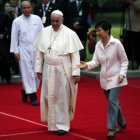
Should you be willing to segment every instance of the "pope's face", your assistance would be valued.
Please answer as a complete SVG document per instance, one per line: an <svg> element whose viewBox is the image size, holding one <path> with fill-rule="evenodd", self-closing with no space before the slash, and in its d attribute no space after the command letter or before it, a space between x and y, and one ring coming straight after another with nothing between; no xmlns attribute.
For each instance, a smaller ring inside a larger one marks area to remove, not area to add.
<svg viewBox="0 0 140 140"><path fill-rule="evenodd" d="M57 31L60 27L64 20L62 16L56 14L52 14L51 19L52 26L55 31Z"/></svg>
<svg viewBox="0 0 140 140"><path fill-rule="evenodd" d="M30 3L26 1L22 3L21 10L24 15L28 17L28 15L29 17L32 11L32 8Z"/></svg>

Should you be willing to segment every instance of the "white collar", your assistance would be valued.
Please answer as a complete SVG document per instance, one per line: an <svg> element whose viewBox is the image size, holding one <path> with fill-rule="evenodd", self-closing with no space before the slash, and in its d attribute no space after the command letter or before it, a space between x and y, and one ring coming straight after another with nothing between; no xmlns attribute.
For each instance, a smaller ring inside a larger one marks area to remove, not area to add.
<svg viewBox="0 0 140 140"><path fill-rule="evenodd" d="M108 42L109 43L107 43L105 48L107 48L109 45L110 44L114 42L115 42L114 39L115 38L111 35L110 34L110 38ZM103 45L102 39L101 41L100 39L99 43Z"/></svg>
<svg viewBox="0 0 140 140"><path fill-rule="evenodd" d="M28 20L31 19L32 14L29 15L31 16L26 16L23 14L22 13L23 17L24 18Z"/></svg>
<svg viewBox="0 0 140 140"><path fill-rule="evenodd" d="M54 33L58 33L63 27L63 24L61 24L61 25L57 31L54 30L52 26L52 30Z"/></svg>

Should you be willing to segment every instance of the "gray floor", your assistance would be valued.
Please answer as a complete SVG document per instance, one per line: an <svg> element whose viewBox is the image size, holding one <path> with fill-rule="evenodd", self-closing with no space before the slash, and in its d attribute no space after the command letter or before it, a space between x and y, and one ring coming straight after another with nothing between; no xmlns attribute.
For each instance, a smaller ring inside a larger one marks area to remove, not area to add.
<svg viewBox="0 0 140 140"><path fill-rule="evenodd" d="M87 77L98 78L99 78L99 72L88 71L86 70L81 70L81 76ZM127 78L140 78L140 70L128 70L127 74Z"/></svg>
<svg viewBox="0 0 140 140"><path fill-rule="evenodd" d="M81 70L81 75L82 77L86 77L99 78L99 72L88 71L86 70ZM132 71L130 69L127 73L127 78L140 78L140 70L136 70ZM11 82L12 83L17 83L21 82L21 76L19 75L12 75ZM5 84L5 82L3 83L1 79L0 80L0 84L2 84L2 83Z"/></svg>

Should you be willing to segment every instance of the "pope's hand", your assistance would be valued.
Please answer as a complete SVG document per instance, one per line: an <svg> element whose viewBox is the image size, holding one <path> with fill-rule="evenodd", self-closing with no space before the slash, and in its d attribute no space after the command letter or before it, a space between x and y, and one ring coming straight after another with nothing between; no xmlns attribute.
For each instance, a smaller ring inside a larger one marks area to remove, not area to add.
<svg viewBox="0 0 140 140"><path fill-rule="evenodd" d="M70 107L69 111L73 113L74 113L74 107L70 106Z"/></svg>
<svg viewBox="0 0 140 140"><path fill-rule="evenodd" d="M79 65L77 65L77 68L86 68L87 66L88 65L84 62L82 61L81 60Z"/></svg>
<svg viewBox="0 0 140 140"><path fill-rule="evenodd" d="M80 80L80 76L74 76L74 84L76 85Z"/></svg>
<svg viewBox="0 0 140 140"><path fill-rule="evenodd" d="M38 78L41 80L42 80L42 73L37 73Z"/></svg>

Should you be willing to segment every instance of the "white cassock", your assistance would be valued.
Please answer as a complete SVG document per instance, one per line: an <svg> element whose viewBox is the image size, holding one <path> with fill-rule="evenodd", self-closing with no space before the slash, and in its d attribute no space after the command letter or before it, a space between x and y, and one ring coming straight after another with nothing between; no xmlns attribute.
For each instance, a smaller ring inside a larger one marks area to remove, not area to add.
<svg viewBox="0 0 140 140"><path fill-rule="evenodd" d="M41 20L38 16L34 15L31 14L29 17L27 17L23 15L20 16L14 20L12 26L11 41L11 45L10 52L14 53L14 54L18 53L20 54L20 58L19 63L22 79L23 85L26 93L28 93L28 94L36 92L39 85L39 78L38 80L37 75L35 72L35 62L37 54L38 49L34 47L34 42L36 39L38 35L43 28L43 25Z"/></svg>
<svg viewBox="0 0 140 140"><path fill-rule="evenodd" d="M39 48L38 56L37 57L35 71L43 74L42 78L41 101L41 121L46 122L48 122L48 130L52 131L61 130L69 131L70 127L70 120L72 120L74 116L75 108L77 93L77 89L78 83L76 86L74 83L74 77L72 76L80 76L80 69L77 68L77 65L80 63L79 50L83 49L83 47L76 33L70 29L63 25L62 24L60 28L56 33L53 29L52 26L47 26L49 27L44 28L38 37L35 43L35 46ZM51 49L49 49L50 47L51 45ZM43 58L42 56L41 54L43 54Z"/></svg>

